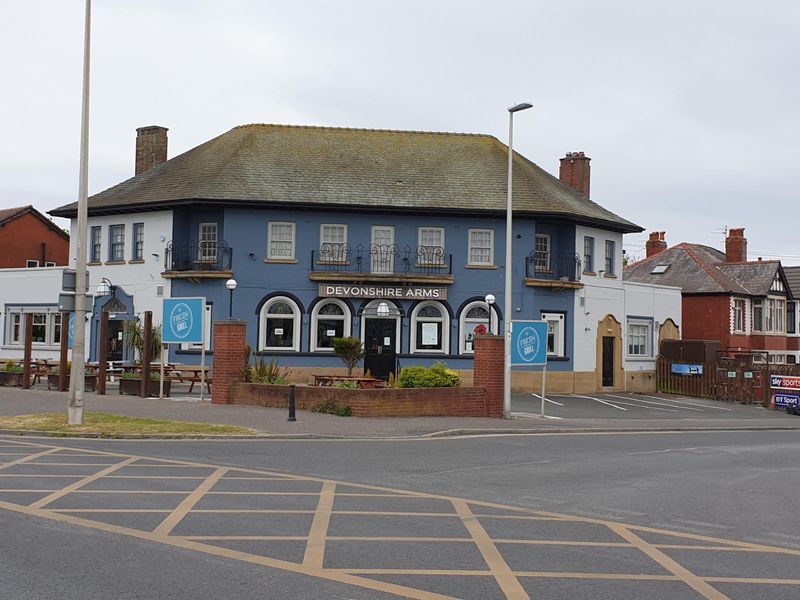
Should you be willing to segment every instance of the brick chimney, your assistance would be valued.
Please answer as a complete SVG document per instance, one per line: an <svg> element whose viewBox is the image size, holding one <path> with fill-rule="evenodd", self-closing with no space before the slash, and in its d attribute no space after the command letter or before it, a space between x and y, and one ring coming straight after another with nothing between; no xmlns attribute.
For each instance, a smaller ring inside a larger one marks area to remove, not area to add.
<svg viewBox="0 0 800 600"><path fill-rule="evenodd" d="M665 232L652 232L649 234L649 238L646 243L646 257L648 258L664 251L667 249L667 244L665 240Z"/></svg>
<svg viewBox="0 0 800 600"><path fill-rule="evenodd" d="M729 230L725 243L726 262L747 262L747 240L744 236L745 228L733 228Z"/></svg>
<svg viewBox="0 0 800 600"><path fill-rule="evenodd" d="M560 159L560 169L559 176L560 180L579 192L584 198L588 199L590 190L590 158L585 156L584 152L568 152L565 157Z"/></svg>
<svg viewBox="0 0 800 600"><path fill-rule="evenodd" d="M151 169L167 160L167 128L159 126L148 126L146 127L137 128L135 167L135 175L138 175Z"/></svg>

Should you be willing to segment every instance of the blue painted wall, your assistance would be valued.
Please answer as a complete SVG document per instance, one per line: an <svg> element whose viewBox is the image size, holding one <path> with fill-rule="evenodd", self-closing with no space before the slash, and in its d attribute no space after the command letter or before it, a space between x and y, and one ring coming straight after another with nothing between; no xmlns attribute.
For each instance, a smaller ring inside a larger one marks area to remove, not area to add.
<svg viewBox="0 0 800 600"><path fill-rule="evenodd" d="M233 301L233 317L248 322L248 345L257 348L258 310L266 296L282 292L297 298L301 306L303 324L300 353L289 353L281 363L286 366L341 366L341 361L335 357L321 353L310 354L310 308L317 298L319 283L309 279L312 250L319 250L321 223L348 224L348 244L354 248L360 243L369 248L372 225L394 225L395 242L401 250L407 245L416 251L418 244L418 226L445 227L445 252L451 254L454 283L448 286L447 304L452 315L449 330L451 355L409 355L410 337L410 313L414 302L404 301L399 303L402 313L400 365L427 364L443 359L452 368L472 368L472 356L458 357L458 309L469 299L481 299L489 292L497 297L496 306L501 313L504 305L505 220L501 218L469 218L461 216L444 217L440 216L362 214L338 212L284 211L252 209L228 209L223 211L175 211L174 240L194 241L199 223L217 220L220 225L220 240L228 243L233 250L233 272L238 284ZM513 255L513 319L539 319L541 310L566 313L567 360L554 361L552 369L571 370L573 293L568 290L556 294L544 288L525 287L525 258L532 252L537 225L533 219L517 219L514 224ZM229 307L229 295L224 279L209 279L194 283L184 279L175 279L172 285L172 296L204 296L214 304L213 320L227 319ZM266 263L268 221L290 221L296 224L295 264ZM466 268L469 228L494 228L494 269ZM539 226L552 236L553 254L574 254L574 225L544 223ZM348 299L353 309L353 337L360 336L358 312L363 302L359 299ZM196 353L171 351L171 361L198 362Z"/></svg>

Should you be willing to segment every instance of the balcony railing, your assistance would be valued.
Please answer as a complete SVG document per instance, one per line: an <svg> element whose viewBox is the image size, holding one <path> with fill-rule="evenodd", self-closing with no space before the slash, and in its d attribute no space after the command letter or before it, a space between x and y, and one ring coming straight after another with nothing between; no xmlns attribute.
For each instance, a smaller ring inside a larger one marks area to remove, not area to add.
<svg viewBox="0 0 800 600"><path fill-rule="evenodd" d="M567 256L554 256L548 253L544 253L533 251L526 259L526 278L538 280L576 282L580 280L581 268L581 260L578 254Z"/></svg>
<svg viewBox="0 0 800 600"><path fill-rule="evenodd" d="M230 271L232 267L232 250L226 242L195 242L184 244L176 244L169 242L165 250L165 272L216 271Z"/></svg>
<svg viewBox="0 0 800 600"><path fill-rule="evenodd" d="M325 271L379 275L428 275L432 276L443 275L452 275L452 254L445 253L441 246L419 246L415 248L406 246L401 249L395 244L372 244L366 247L361 243L353 247L349 244L324 243L319 250L311 250L311 272Z"/></svg>

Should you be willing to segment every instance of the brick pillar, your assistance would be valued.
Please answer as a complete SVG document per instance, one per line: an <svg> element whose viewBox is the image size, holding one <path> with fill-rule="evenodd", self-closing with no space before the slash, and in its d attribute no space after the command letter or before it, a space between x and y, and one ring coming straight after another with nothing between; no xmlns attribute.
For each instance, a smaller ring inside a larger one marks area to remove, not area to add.
<svg viewBox="0 0 800 600"><path fill-rule="evenodd" d="M487 399L484 412L487 417L503 418L504 368L504 337L491 335L476 335L473 342L474 352L474 385L485 388L487 392Z"/></svg>
<svg viewBox="0 0 800 600"><path fill-rule="evenodd" d="M212 369L213 375L212 402L218 404L228 404L232 402L230 396L231 384L240 378L245 359L246 335L246 321L227 320L214 322L214 334L213 365Z"/></svg>

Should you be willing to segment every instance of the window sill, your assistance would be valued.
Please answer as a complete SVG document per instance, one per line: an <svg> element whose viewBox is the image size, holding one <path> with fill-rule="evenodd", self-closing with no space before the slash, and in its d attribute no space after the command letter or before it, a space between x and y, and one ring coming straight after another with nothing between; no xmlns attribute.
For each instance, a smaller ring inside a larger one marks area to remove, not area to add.
<svg viewBox="0 0 800 600"><path fill-rule="evenodd" d="M558 362L569 361L570 357L566 356L562 356L548 355L547 360L549 362Z"/></svg>
<svg viewBox="0 0 800 600"><path fill-rule="evenodd" d="M143 264L146 262L142 259L133 259L128 261L128 264Z"/></svg>
<svg viewBox="0 0 800 600"><path fill-rule="evenodd" d="M597 274L596 272L592 271L583 271L582 273L583 275L596 276Z"/></svg>
<svg viewBox="0 0 800 600"><path fill-rule="evenodd" d="M87 266L100 266L104 263L97 261L89 261L88 263L87 261Z"/></svg>
<svg viewBox="0 0 800 600"><path fill-rule="evenodd" d="M295 259L280 259L266 258L262 261L267 264L296 264L299 262Z"/></svg>
<svg viewBox="0 0 800 600"><path fill-rule="evenodd" d="M495 265L488 265L472 264L468 264L464 266L465 269L488 270L496 270L498 267Z"/></svg>
<svg viewBox="0 0 800 600"><path fill-rule="evenodd" d="M616 279L618 278L617 275L613 274L609 274L607 273L603 275L604 278L609 279Z"/></svg>
<svg viewBox="0 0 800 600"><path fill-rule="evenodd" d="M126 264L126 260L116 260L114 261L107 261L103 264L107 266L118 265L122 265Z"/></svg>
<svg viewBox="0 0 800 600"><path fill-rule="evenodd" d="M632 356L628 355L630 356L626 356L626 361L631 362L651 362L655 360L655 356L639 356L641 355Z"/></svg>

